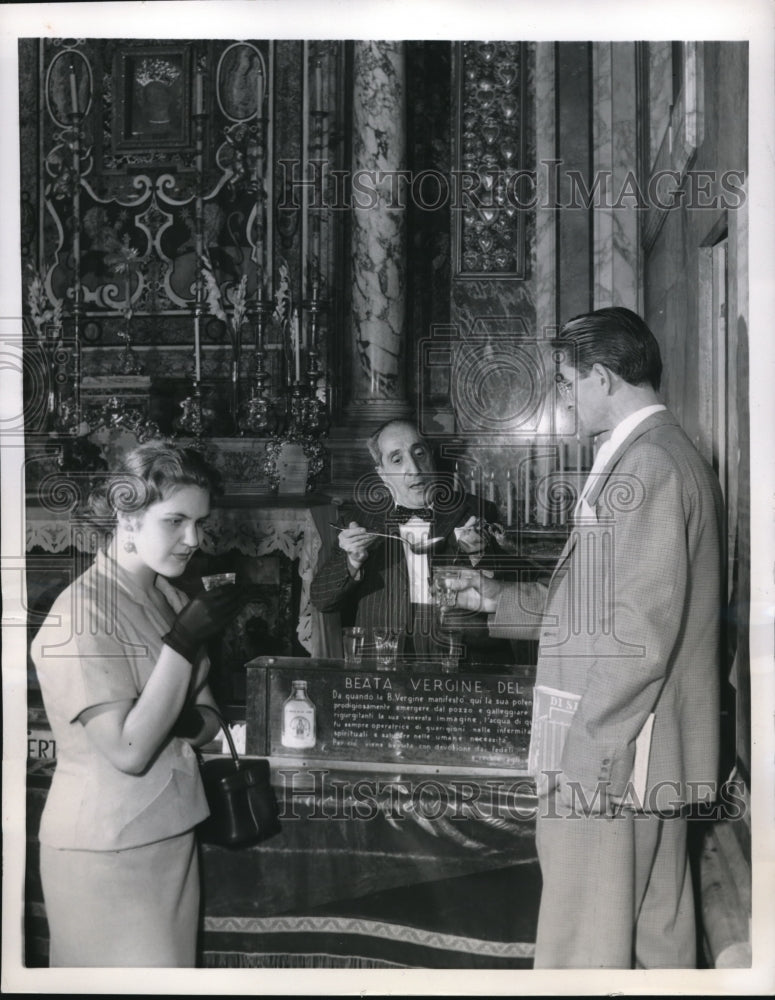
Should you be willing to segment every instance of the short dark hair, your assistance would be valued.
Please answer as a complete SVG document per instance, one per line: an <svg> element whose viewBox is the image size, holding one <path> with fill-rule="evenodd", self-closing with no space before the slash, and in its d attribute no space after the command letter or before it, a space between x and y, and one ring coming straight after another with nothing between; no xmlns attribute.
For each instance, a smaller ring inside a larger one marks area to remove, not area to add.
<svg viewBox="0 0 775 1000"><path fill-rule="evenodd" d="M379 443L380 437L385 430L394 426L406 426L411 428L416 431L421 438L423 438L415 421L410 418L393 418L383 423L372 433L367 442L367 447L372 458L376 464L381 464L382 460L382 455Z"/></svg>
<svg viewBox="0 0 775 1000"><path fill-rule="evenodd" d="M118 512L140 513L178 488L190 485L197 486L214 495L221 490L221 477L217 470L210 465L198 451L162 440L153 440L140 445L126 453L119 465L92 493L89 503L92 512L104 525L115 520Z"/></svg>
<svg viewBox="0 0 775 1000"><path fill-rule="evenodd" d="M570 345L574 351L566 360L584 376L597 363L603 365L633 386L650 384L656 392L661 384L662 364L659 346L651 330L640 316L625 307L608 307L574 317L564 324L554 342L556 348L567 351Z"/></svg>

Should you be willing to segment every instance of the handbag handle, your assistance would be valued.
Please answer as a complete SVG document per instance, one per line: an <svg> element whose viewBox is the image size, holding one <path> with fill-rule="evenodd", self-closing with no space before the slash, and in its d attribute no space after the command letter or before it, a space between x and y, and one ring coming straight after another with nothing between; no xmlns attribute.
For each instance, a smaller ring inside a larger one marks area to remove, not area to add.
<svg viewBox="0 0 775 1000"><path fill-rule="evenodd" d="M198 709L206 709L216 716L220 724L221 730L226 737L229 747L236 769L239 769L241 765L241 760L238 754L228 723L225 718L218 709L216 709L209 705L197 705Z"/></svg>

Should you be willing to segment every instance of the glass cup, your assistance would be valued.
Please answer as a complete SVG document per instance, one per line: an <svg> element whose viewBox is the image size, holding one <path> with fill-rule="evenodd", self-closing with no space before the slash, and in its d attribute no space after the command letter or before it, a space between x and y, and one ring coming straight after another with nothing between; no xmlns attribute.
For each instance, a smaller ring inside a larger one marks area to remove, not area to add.
<svg viewBox="0 0 775 1000"><path fill-rule="evenodd" d="M455 642L454 638L450 637L448 644L443 648L440 658L441 673L457 673L459 669L459 662L463 651L462 646Z"/></svg>
<svg viewBox="0 0 775 1000"><path fill-rule="evenodd" d="M434 631L436 640L440 647L440 670L445 673L457 673L462 650L459 635L448 628L448 613L457 607L457 591L452 588L451 583L459 578L459 569L450 567L437 567L433 569L432 586L432 593L434 605Z"/></svg>
<svg viewBox="0 0 775 1000"><path fill-rule="evenodd" d="M228 584L235 584L236 576L235 572L226 572L202 576L202 583L205 590L208 591L216 587Z"/></svg>
<svg viewBox="0 0 775 1000"><path fill-rule="evenodd" d="M373 633L374 637L376 658L377 660L377 669L388 670L394 668L396 663L399 635L395 630L380 628L376 628Z"/></svg>
<svg viewBox="0 0 775 1000"><path fill-rule="evenodd" d="M457 591L452 589L452 581L456 581L459 577L460 573L459 569L447 567L438 567L433 569L432 584L432 593L434 604L443 619L446 610L456 607L457 603Z"/></svg>
<svg viewBox="0 0 775 1000"><path fill-rule="evenodd" d="M342 629L342 642L345 665L351 667L357 666L361 664L363 656L365 637L365 630L361 627L348 627Z"/></svg>

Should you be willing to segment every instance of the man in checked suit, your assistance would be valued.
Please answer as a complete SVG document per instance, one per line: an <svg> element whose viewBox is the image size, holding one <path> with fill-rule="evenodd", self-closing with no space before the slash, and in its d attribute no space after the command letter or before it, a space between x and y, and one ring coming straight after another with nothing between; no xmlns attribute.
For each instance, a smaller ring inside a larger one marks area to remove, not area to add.
<svg viewBox="0 0 775 1000"><path fill-rule="evenodd" d="M566 737L557 770L538 775L537 846L543 881L535 955L536 968L695 967L694 897L687 854L687 809L714 797L718 781L722 502L718 480L657 396L662 366L658 344L643 320L629 310L611 307L572 319L559 331L557 389L564 403L576 412L582 433L607 435L583 489L569 538L549 584L504 584L481 577L458 593L459 605L490 612L490 635L535 635L540 639L536 683L582 696ZM645 796L640 803L631 794L635 739L654 714Z"/></svg>
<svg viewBox="0 0 775 1000"><path fill-rule="evenodd" d="M322 612L343 610L351 600L357 602L355 624L366 628L389 627L401 635L401 656L424 659L439 651L432 634L432 599L429 581L431 561L487 567L489 551L498 550L490 533L482 529L482 522L498 522L496 505L465 493L439 480L431 449L412 422L405 420L391 420L377 429L368 442L376 473L389 491L377 500L371 490L355 496L358 518L338 534L338 546L316 574L311 586L311 601ZM442 539L429 553L414 554L410 545L435 536ZM507 643L490 644L501 651L510 649ZM371 530L394 536L389 539L370 534Z"/></svg>

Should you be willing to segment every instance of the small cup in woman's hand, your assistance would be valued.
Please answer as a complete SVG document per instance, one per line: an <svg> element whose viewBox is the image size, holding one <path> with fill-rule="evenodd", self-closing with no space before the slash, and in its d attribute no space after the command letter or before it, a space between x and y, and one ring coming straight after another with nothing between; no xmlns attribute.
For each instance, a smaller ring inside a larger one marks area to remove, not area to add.
<svg viewBox="0 0 775 1000"><path fill-rule="evenodd" d="M229 584L235 584L236 580L236 574L232 572L227 572L202 576L202 584L207 592L219 586Z"/></svg>
<svg viewBox="0 0 775 1000"><path fill-rule="evenodd" d="M238 612L244 600L242 592L232 584L225 584L208 591L204 590L194 597L178 614L169 632L163 637L163 641L190 662L194 663L197 652L204 641L221 631Z"/></svg>

